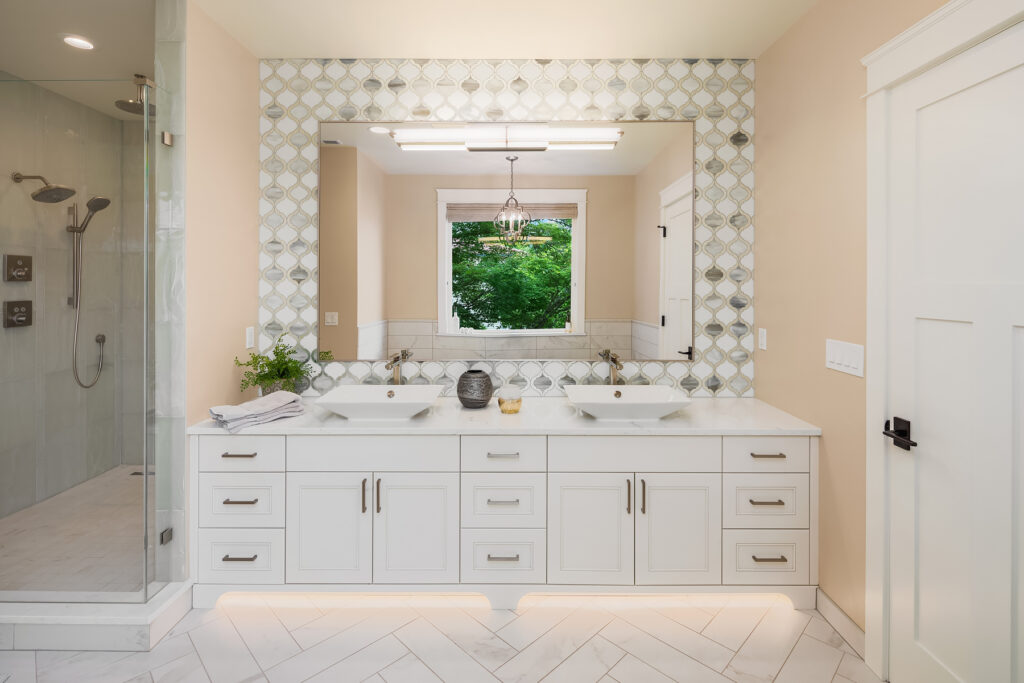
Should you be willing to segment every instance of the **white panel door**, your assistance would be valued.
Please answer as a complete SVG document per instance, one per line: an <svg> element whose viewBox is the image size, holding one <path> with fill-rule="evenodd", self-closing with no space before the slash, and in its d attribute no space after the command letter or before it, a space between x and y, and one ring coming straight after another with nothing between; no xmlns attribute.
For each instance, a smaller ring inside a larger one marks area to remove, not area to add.
<svg viewBox="0 0 1024 683"><path fill-rule="evenodd" d="M639 487L638 510L636 516L636 584L641 585L694 584L721 584L722 474L701 474L639 473L636 480Z"/></svg>
<svg viewBox="0 0 1024 683"><path fill-rule="evenodd" d="M662 192L662 210L661 214L664 230L661 253L660 276L661 311L664 316L664 323L661 328L659 342L659 359L682 359L693 344L693 210L692 175L688 175Z"/></svg>
<svg viewBox="0 0 1024 683"><path fill-rule="evenodd" d="M548 584L596 584L629 585L634 584L634 531L633 514L635 510L634 473L553 473L548 475Z"/></svg>
<svg viewBox="0 0 1024 683"><path fill-rule="evenodd" d="M459 579L459 473L450 473L376 472L375 489L373 561L373 583L457 583Z"/></svg>
<svg viewBox="0 0 1024 683"><path fill-rule="evenodd" d="M291 583L367 583L371 582L372 556L371 473L316 473L292 472L287 474L286 563L286 582Z"/></svg>
<svg viewBox="0 0 1024 683"><path fill-rule="evenodd" d="M889 157L888 216L889 244L888 411L911 422L911 439L920 444L908 451L891 444L887 452L891 495L891 630L890 677L893 682L982 682L1023 680L1012 672L1014 647L1021 652L1019 590L1022 566L1012 561L1021 548L1020 501L1014 503L1015 474L1021 466L1020 435L1023 386L1013 375L1024 359L1024 26L1019 24L892 90L889 106Z"/></svg>

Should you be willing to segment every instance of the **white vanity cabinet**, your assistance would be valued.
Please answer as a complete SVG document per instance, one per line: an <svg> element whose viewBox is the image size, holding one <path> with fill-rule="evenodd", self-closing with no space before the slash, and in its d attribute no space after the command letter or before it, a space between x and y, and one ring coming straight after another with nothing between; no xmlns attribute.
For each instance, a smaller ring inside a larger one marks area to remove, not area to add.
<svg viewBox="0 0 1024 683"><path fill-rule="evenodd" d="M813 607L817 577L817 430L754 399L702 399L681 415L654 424L613 426L566 414L561 399L532 399L533 415L503 416L497 411L465 411L455 403L405 427L364 425L310 417L303 422L282 421L236 436L207 425L192 430L191 540L194 605L211 606L221 594L234 590L361 591L428 590L482 592L498 607L514 607L521 596L533 592L596 592L749 591L786 593L798 607Z"/></svg>

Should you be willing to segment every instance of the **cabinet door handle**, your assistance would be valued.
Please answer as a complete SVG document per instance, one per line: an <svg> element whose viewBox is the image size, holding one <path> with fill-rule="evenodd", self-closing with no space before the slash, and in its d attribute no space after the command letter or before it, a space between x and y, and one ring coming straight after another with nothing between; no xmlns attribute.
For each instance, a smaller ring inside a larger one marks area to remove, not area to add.
<svg viewBox="0 0 1024 683"><path fill-rule="evenodd" d="M250 557L233 557L227 554L222 557L222 562L253 562L257 559L258 555L256 554Z"/></svg>
<svg viewBox="0 0 1024 683"><path fill-rule="evenodd" d="M786 502L780 499L773 501L764 501L752 499L748 499L750 504L754 506L785 506Z"/></svg>
<svg viewBox="0 0 1024 683"><path fill-rule="evenodd" d="M755 453L751 452L750 457L757 459L784 459L787 457L785 453Z"/></svg>
<svg viewBox="0 0 1024 683"><path fill-rule="evenodd" d="M520 505L520 499L518 498L510 500L491 499L489 497L486 501L488 505Z"/></svg>
<svg viewBox="0 0 1024 683"><path fill-rule="evenodd" d="M787 558L783 554L778 557L759 557L753 554L752 556L753 561L757 563L784 563L788 562Z"/></svg>
<svg viewBox="0 0 1024 683"><path fill-rule="evenodd" d="M223 500L223 505L253 505L257 504L259 499L255 498L251 500L234 500L227 498Z"/></svg>
<svg viewBox="0 0 1024 683"><path fill-rule="evenodd" d="M367 478L363 478L361 486L361 494L362 512L364 515L367 511L366 494L366 490Z"/></svg>
<svg viewBox="0 0 1024 683"><path fill-rule="evenodd" d="M253 458L257 457L257 452L249 453L235 453L225 452L220 456L223 458Z"/></svg>
<svg viewBox="0 0 1024 683"><path fill-rule="evenodd" d="M509 556L499 556L488 554L486 559L489 561L498 561L517 562L520 560L520 556L517 552L517 554Z"/></svg>
<svg viewBox="0 0 1024 683"><path fill-rule="evenodd" d="M645 479L641 479L641 513L646 515L646 484Z"/></svg>
<svg viewBox="0 0 1024 683"><path fill-rule="evenodd" d="M509 459L516 459L520 457L520 452L511 452L507 453L497 452L487 452L486 455L487 458L496 459L502 458Z"/></svg>
<svg viewBox="0 0 1024 683"><path fill-rule="evenodd" d="M631 480L627 478L626 482L627 486L627 495L626 510L627 514L631 514Z"/></svg>
<svg viewBox="0 0 1024 683"><path fill-rule="evenodd" d="M376 512L379 514L382 508L381 505L381 495L380 491L381 487L381 480L379 477L376 481Z"/></svg>

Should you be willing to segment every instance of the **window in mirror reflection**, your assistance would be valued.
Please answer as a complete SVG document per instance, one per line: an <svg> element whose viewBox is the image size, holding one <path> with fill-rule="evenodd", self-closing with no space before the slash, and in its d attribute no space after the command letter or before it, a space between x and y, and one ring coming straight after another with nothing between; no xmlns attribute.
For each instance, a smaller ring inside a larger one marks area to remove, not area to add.
<svg viewBox="0 0 1024 683"><path fill-rule="evenodd" d="M563 329L571 327L572 218L534 218L527 226L525 239L511 246L498 239L498 231L493 222L452 222L452 299L457 328L478 330L540 330Z"/></svg>

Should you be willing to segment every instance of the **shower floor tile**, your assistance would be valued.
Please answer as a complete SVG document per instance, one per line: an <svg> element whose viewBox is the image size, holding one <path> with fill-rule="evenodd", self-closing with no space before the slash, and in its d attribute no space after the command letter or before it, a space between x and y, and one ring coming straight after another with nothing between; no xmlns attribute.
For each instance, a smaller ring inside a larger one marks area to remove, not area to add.
<svg viewBox="0 0 1024 683"><path fill-rule="evenodd" d="M119 466L48 499L0 519L0 593L11 591L54 591L92 593L96 592L137 594L143 587L144 534L142 508L143 504L143 477L131 474L141 470L139 466ZM39 599L31 596L4 596L5 599Z"/></svg>

